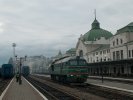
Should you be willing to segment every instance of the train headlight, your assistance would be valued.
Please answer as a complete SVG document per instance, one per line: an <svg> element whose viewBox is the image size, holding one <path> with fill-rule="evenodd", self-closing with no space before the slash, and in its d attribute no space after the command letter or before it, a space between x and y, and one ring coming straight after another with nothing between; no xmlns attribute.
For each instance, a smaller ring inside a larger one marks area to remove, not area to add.
<svg viewBox="0 0 133 100"><path fill-rule="evenodd" d="M74 75L69 75L72 76Z"/></svg>

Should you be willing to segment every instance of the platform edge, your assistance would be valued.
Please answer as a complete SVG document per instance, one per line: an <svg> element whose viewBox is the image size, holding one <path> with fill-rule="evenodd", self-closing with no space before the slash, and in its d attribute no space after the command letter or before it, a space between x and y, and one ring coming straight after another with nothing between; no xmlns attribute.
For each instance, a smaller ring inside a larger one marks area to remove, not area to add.
<svg viewBox="0 0 133 100"><path fill-rule="evenodd" d="M9 88L11 84L12 83L14 78L10 81L10 82L6 88L2 93L0 97L0 100L2 100L2 99Z"/></svg>

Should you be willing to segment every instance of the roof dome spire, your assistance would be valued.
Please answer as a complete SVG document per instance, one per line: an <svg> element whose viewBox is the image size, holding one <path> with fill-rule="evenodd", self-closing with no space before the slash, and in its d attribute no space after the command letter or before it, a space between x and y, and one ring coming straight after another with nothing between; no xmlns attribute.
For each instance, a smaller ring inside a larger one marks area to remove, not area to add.
<svg viewBox="0 0 133 100"><path fill-rule="evenodd" d="M97 21L96 16L96 8L94 12L95 16L95 19L92 24L92 29L100 29L100 23Z"/></svg>
<svg viewBox="0 0 133 100"><path fill-rule="evenodd" d="M95 21L96 19L96 8L94 11L95 17Z"/></svg>

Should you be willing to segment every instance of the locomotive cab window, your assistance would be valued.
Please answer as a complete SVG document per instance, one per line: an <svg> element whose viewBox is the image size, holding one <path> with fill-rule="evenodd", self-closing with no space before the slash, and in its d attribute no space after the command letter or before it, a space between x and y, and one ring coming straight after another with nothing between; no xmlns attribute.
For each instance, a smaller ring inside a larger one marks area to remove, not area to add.
<svg viewBox="0 0 133 100"><path fill-rule="evenodd" d="M75 60L70 60L70 65L78 65L77 61Z"/></svg>
<svg viewBox="0 0 133 100"><path fill-rule="evenodd" d="M81 66L82 65L86 65L86 61L84 60L70 60L70 65L77 65Z"/></svg>
<svg viewBox="0 0 133 100"><path fill-rule="evenodd" d="M86 61L84 60L79 60L78 64L79 62L79 65L86 65Z"/></svg>
<svg viewBox="0 0 133 100"><path fill-rule="evenodd" d="M54 65L51 66L52 71L54 71Z"/></svg>

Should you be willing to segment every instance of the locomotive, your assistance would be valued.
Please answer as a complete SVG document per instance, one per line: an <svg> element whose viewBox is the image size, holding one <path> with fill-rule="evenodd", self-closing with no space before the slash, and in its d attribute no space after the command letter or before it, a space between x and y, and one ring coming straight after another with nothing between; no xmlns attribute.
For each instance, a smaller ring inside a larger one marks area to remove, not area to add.
<svg viewBox="0 0 133 100"><path fill-rule="evenodd" d="M71 83L83 83L87 80L88 74L87 62L86 61L84 58L78 56L76 57L72 57L66 56L68 57L64 57L54 61L51 65L49 71L50 71L51 79L54 80L65 83L67 82L68 84L68 82Z"/></svg>
<svg viewBox="0 0 133 100"><path fill-rule="evenodd" d="M30 73L30 71L29 66L23 66L22 69L22 75L25 77L29 75Z"/></svg>
<svg viewBox="0 0 133 100"><path fill-rule="evenodd" d="M12 78L14 75L13 67L12 64L3 64L1 68L1 74L2 78L5 78L3 79L8 78Z"/></svg>

